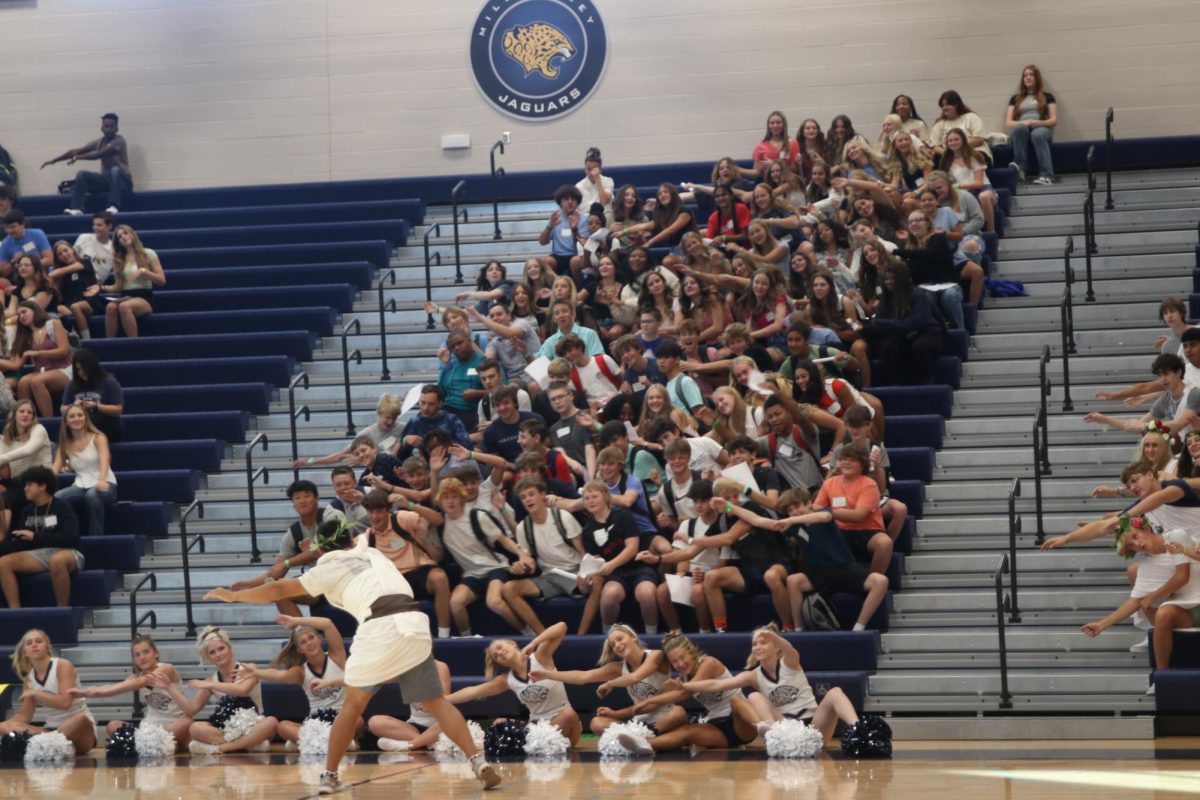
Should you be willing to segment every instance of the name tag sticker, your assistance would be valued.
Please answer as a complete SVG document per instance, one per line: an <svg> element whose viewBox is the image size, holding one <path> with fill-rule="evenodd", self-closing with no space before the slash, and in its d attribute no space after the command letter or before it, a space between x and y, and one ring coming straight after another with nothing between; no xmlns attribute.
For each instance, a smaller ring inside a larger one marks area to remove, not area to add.
<svg viewBox="0 0 1200 800"><path fill-rule="evenodd" d="M32 242L26 242L22 247L23 252L30 253L36 252L36 245Z"/></svg>
<svg viewBox="0 0 1200 800"><path fill-rule="evenodd" d="M563 427L556 430L556 435L561 438L563 438L569 435L571 430L569 426L567 427Z"/></svg>
<svg viewBox="0 0 1200 800"><path fill-rule="evenodd" d="M57 515L48 515L43 518L43 522L44 526L48 528L52 528L57 526Z"/></svg>
<svg viewBox="0 0 1200 800"><path fill-rule="evenodd" d="M794 451L790 445L785 444L781 445L777 448L777 456L790 457L794 454Z"/></svg>
<svg viewBox="0 0 1200 800"><path fill-rule="evenodd" d="M476 368L468 368L466 372L467 376L476 376L477 372Z"/></svg>
<svg viewBox="0 0 1200 800"><path fill-rule="evenodd" d="M845 508L847 505L847 498L842 496L832 498L832 508Z"/></svg>

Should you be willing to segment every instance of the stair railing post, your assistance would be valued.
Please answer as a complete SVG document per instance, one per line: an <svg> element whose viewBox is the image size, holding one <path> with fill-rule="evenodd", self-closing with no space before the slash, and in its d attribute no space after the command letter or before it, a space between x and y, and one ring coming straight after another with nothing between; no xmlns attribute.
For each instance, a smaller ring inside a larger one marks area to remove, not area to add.
<svg viewBox="0 0 1200 800"><path fill-rule="evenodd" d="M502 238L502 233L499 224L498 199L499 195L498 182L505 177L505 171L503 167L496 167L496 154L497 148L502 156L505 150L504 140L498 140L492 147L489 155L490 161L492 197L494 224L494 240L499 242Z"/></svg>
<svg viewBox="0 0 1200 800"><path fill-rule="evenodd" d="M1112 194L1112 177L1111 158L1113 145L1112 126L1114 118L1114 112L1112 107L1109 107L1106 112L1105 129L1105 160L1106 182L1106 197L1105 206L1106 210L1114 210L1114 202Z"/></svg>

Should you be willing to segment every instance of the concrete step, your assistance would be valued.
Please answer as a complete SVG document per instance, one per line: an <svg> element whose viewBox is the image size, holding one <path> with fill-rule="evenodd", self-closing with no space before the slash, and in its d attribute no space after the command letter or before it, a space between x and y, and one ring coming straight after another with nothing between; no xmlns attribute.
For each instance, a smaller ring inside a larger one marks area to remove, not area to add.
<svg viewBox="0 0 1200 800"><path fill-rule="evenodd" d="M1009 668L1008 674L1009 691L1023 696L1040 695L1055 695L1062 697L1097 694L1133 695L1140 691L1144 693L1148 685L1147 669L1107 670L1062 670L1050 672ZM998 671L980 669L967 671L939 671L934 677L926 670L892 670L869 677L869 693L882 703L888 695L915 696L924 694L936 697L999 695L1001 685Z"/></svg>

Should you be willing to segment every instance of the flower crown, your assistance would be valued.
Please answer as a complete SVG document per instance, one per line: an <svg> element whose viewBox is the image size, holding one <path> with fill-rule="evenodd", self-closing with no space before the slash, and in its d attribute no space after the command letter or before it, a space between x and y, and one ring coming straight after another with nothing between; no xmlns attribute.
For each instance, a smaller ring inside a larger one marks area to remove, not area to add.
<svg viewBox="0 0 1200 800"><path fill-rule="evenodd" d="M1162 438L1167 444L1174 444L1174 437L1168 426L1163 420L1153 419L1146 423L1143 429L1143 435L1150 434L1155 434Z"/></svg>
<svg viewBox="0 0 1200 800"><path fill-rule="evenodd" d="M1161 535L1163 531L1162 527L1143 515L1130 517L1122 515L1118 518L1118 522L1114 532L1114 549L1116 553L1126 559L1132 559L1135 554L1128 546L1126 537L1134 531L1146 531Z"/></svg>

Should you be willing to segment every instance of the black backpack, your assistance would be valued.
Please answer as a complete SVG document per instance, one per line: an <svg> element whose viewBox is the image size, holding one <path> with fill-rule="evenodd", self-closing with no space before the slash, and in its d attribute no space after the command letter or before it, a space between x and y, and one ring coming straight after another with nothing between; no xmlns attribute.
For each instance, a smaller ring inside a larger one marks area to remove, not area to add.
<svg viewBox="0 0 1200 800"><path fill-rule="evenodd" d="M471 529L480 544L506 558L510 564L517 561L518 557L509 551L493 543L488 542L478 518L480 514L486 515L505 536L506 527L488 511L472 507L469 512L469 521ZM438 534L444 540L444 525L438 527Z"/></svg>
<svg viewBox="0 0 1200 800"><path fill-rule="evenodd" d="M657 530L657 526L651 514L648 504L648 500L643 488L643 492L633 506L627 509L630 513L644 518L650 521ZM624 494L627 490L628 475L623 473L617 487L617 494Z"/></svg>
<svg viewBox="0 0 1200 800"><path fill-rule="evenodd" d="M306 537L301 527L301 522L298 520L289 526L289 533L298 550L300 544ZM318 507L317 512L317 522L318 528L324 520L324 515L327 509L323 507Z"/></svg>
<svg viewBox="0 0 1200 800"><path fill-rule="evenodd" d="M840 631L842 627L833 606L819 593L813 592L805 595L801 608L801 621L804 630L811 631L821 630L830 631Z"/></svg>
<svg viewBox="0 0 1200 800"><path fill-rule="evenodd" d="M676 518L680 517L677 511L677 499L674 495L674 491L672 485L671 475L668 473L663 480L660 492L660 496L664 502L664 507L669 507L669 516ZM691 480L694 482L701 479L701 472L696 470L691 470Z"/></svg>

